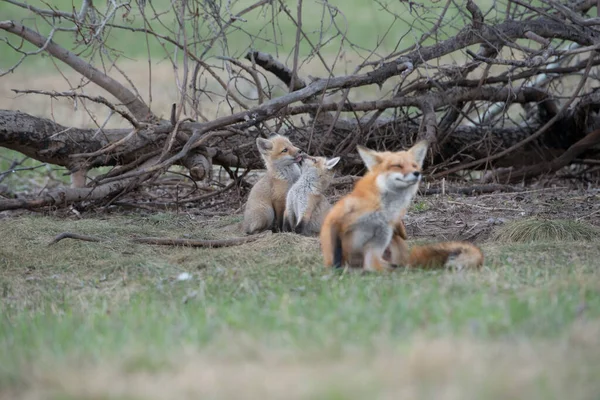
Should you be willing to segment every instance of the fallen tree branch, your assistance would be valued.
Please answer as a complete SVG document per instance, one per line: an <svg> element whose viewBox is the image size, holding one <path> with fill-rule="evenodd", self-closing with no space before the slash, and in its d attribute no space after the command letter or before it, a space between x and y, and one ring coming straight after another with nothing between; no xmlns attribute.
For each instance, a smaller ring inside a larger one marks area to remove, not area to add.
<svg viewBox="0 0 600 400"><path fill-rule="evenodd" d="M52 241L48 243L48 246L50 246L57 243L62 240L67 238L72 239L85 241L92 242L99 242L103 240L103 239L97 237L79 234L68 232L63 232L63 233L56 235Z"/></svg>
<svg viewBox="0 0 600 400"><path fill-rule="evenodd" d="M590 32L580 27L567 26L549 18L539 18L526 21L507 21L493 27L484 25L476 33L470 28L464 29L454 37L430 46L418 49L394 61L388 62L371 72L346 76L318 79L304 88L266 102L245 112L241 112L206 123L191 123L190 127L209 130L226 125L244 121L248 118L257 123L274 116L278 111L292 103L304 100L328 90L349 88L374 84L381 84L391 77L402 74L407 69L409 64L415 67L429 60L440 57L474 44L503 42L507 40L525 37L526 32L531 31L542 37L559 37L586 45L591 45L600 40L600 32ZM345 102L342 111L363 111L404 106L419 106L415 96L410 102L402 98L360 103L354 106ZM337 103L320 105L306 104L289 108L285 113L291 115L311 112L322 106L322 111L330 111L338 107ZM493 100L494 96L489 94L478 98L474 91L470 100ZM499 101L507 100L507 96L499 96ZM490 91L495 91L495 88L486 88ZM213 125L209 129L207 125Z"/></svg>
<svg viewBox="0 0 600 400"><path fill-rule="evenodd" d="M600 130L595 130L587 135L582 139L577 142L562 154L558 157L551 161L541 163L515 171L511 170L498 172L495 174L490 174L489 179L495 178L500 181L507 182L515 182L540 175L546 173L552 173L568 165L580 155L586 151L592 148L600 143Z"/></svg>
<svg viewBox="0 0 600 400"><path fill-rule="evenodd" d="M235 246L252 242L265 237L268 235L261 234L245 237L225 239L208 240L186 239L174 239L166 238L146 237L132 238L132 242L136 243L157 245L182 246L208 248L215 248Z"/></svg>
<svg viewBox="0 0 600 400"><path fill-rule="evenodd" d="M134 243L157 245L179 246L207 248L218 248L236 246L256 241L267 236L267 234L250 235L252 236L224 239L217 239L209 240L169 238L147 237L138 237L129 239ZM64 232L54 237L55 238L47 244L49 246L53 245L64 239L72 239L93 242L100 242L105 240L97 237L68 232Z"/></svg>
<svg viewBox="0 0 600 400"><path fill-rule="evenodd" d="M76 202L100 200L128 189L132 182L132 178L120 181L101 185L91 188L63 188L45 193L37 198L31 199L16 199L0 200L0 211L20 209L33 209L48 206L65 206Z"/></svg>

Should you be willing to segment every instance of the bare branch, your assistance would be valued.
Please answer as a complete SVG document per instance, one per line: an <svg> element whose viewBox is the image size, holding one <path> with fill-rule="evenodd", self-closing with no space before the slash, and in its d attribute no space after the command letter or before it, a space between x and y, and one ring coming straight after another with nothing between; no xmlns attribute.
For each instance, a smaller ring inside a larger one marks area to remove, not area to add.
<svg viewBox="0 0 600 400"><path fill-rule="evenodd" d="M51 242L48 243L48 247L55 244L62 240L67 238L72 239L85 241L92 242L98 242L102 241L102 239L97 237L87 235L83 235L69 232L63 232L63 233L56 235Z"/></svg>
<svg viewBox="0 0 600 400"><path fill-rule="evenodd" d="M54 98L58 97L81 98L89 100L104 105L114 112L117 113L132 124L136 128L142 128L139 122L135 120L135 118L126 112L119 109L102 96L92 96L81 94L76 93L71 91L67 92L53 92L41 90L26 90L10 89L14 92L18 94L39 94L49 96Z"/></svg>
<svg viewBox="0 0 600 400"><path fill-rule="evenodd" d="M265 234L259 234L246 237L225 239L208 240L186 239L155 238L151 237L142 237L134 238L131 240L135 243L159 245L178 246L200 247L205 248L217 248L235 246L252 242L265 237Z"/></svg>
<svg viewBox="0 0 600 400"><path fill-rule="evenodd" d="M266 237L266 234L259 234L246 237L236 238L208 240L188 239L156 238L154 237L137 237L130 239L134 243L158 245L181 246L211 248L217 248L235 246L252 242L262 238ZM91 242L100 242L104 240L100 238L92 236L79 234L68 232L63 232L55 237L48 245L49 247L66 238ZM0 202L0 208L2 207L1 200Z"/></svg>
<svg viewBox="0 0 600 400"><path fill-rule="evenodd" d="M54 57L62 61L93 82L107 91L116 98L140 121L148 121L156 118L144 102L118 82L83 60L71 52L58 45L52 41L46 44L47 38L45 38L36 32L14 21L0 21L0 28L21 37L31 43L41 48L46 45L46 51Z"/></svg>
<svg viewBox="0 0 600 400"><path fill-rule="evenodd" d="M289 87L291 87L290 91L296 91L306 87L306 83L298 76L294 76L294 72L282 63L275 59L269 54L257 51L251 51L246 54L245 58L250 61L260 66L267 71L273 74ZM293 86L290 86L293 82Z"/></svg>
<svg viewBox="0 0 600 400"><path fill-rule="evenodd" d="M219 59L225 60L237 66L247 72L253 79L255 86L257 90L258 100L258 105L262 104L265 100L265 96L264 90L261 84L258 74L256 70L249 67L244 64L236 59L229 57L216 57Z"/></svg>
<svg viewBox="0 0 600 400"><path fill-rule="evenodd" d="M467 0L467 9L472 15L473 24L473 28L477 30L481 29L484 23L484 18L482 13L478 6L475 4L473 0Z"/></svg>
<svg viewBox="0 0 600 400"><path fill-rule="evenodd" d="M53 17L60 17L73 19L74 17L73 13L62 12L57 10L53 10L41 9L30 5L25 3L21 3L14 0L2 0L4 1L22 8L26 9L35 13L39 15Z"/></svg>
<svg viewBox="0 0 600 400"><path fill-rule="evenodd" d="M302 27L302 0L297 0L297 16L296 27L297 25L295 43L293 61L293 67L291 77L291 81L289 84L289 88L291 92L295 86L295 80L297 75L298 67L298 59L301 39Z"/></svg>

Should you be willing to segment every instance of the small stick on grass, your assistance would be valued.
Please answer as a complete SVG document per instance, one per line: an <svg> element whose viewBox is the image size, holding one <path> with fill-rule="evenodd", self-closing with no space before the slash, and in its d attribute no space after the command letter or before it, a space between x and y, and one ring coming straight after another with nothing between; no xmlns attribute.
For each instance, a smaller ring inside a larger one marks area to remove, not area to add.
<svg viewBox="0 0 600 400"><path fill-rule="evenodd" d="M235 246L255 241L266 236L266 234L259 234L246 237L242 237L226 239L205 240L193 239L181 239L149 237L144 237L132 238L131 241L135 243L159 245L181 246L207 248L215 248ZM68 232L63 232L55 237L48 245L49 246L67 238L92 242L101 242L103 239L96 237Z"/></svg>
<svg viewBox="0 0 600 400"><path fill-rule="evenodd" d="M207 240L185 239L175 239L165 238L145 237L133 238L132 241L136 243L160 245L181 246L208 248L214 248L235 246L255 241L267 235L252 235L252 236L227 239Z"/></svg>
<svg viewBox="0 0 600 400"><path fill-rule="evenodd" d="M54 244L64 239L73 239L92 242L99 242L103 240L101 238L85 235L77 234L69 232L64 232L54 237L56 238L54 238L48 245L49 246Z"/></svg>

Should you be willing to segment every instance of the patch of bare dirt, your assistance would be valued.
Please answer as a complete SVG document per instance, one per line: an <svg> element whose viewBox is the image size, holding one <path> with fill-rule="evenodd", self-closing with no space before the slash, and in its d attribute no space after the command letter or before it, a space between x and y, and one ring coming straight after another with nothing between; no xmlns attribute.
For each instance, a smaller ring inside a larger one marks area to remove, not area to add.
<svg viewBox="0 0 600 400"><path fill-rule="evenodd" d="M475 196L441 195L417 197L412 210L405 219L408 233L411 237L429 239L485 241L495 227L512 220L534 217L553 219L576 219L600 226L600 191L596 189L567 189L563 187L532 189L514 193L494 193Z"/></svg>

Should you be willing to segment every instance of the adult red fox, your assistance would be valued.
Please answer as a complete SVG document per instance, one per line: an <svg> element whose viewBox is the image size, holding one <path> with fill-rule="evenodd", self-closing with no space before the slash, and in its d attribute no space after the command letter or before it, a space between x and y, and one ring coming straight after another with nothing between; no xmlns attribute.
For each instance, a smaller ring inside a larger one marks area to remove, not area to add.
<svg viewBox="0 0 600 400"><path fill-rule="evenodd" d="M471 244L463 242L451 242L413 247L409 252L405 242L406 234L401 220L416 193L421 177L422 165L427 152L428 145L427 141L420 141L408 150L396 152L377 152L358 145L357 149L368 171L356 184L352 192L341 199L333 206L323 222L320 235L321 245L325 266L330 267L339 267L348 262L353 262L360 255L362 267L368 271L380 271L391 270L395 266L428 267L479 268L483 262L483 255L480 249Z"/></svg>

